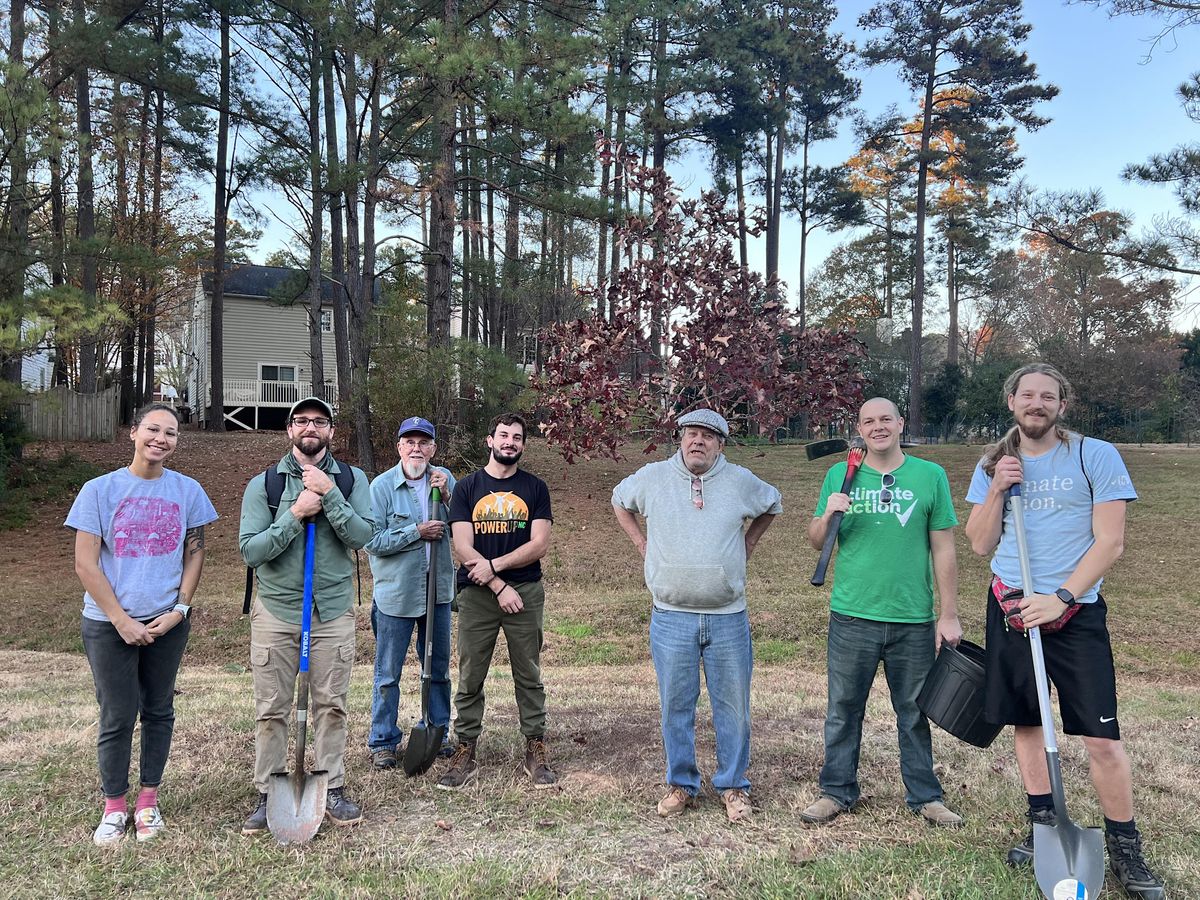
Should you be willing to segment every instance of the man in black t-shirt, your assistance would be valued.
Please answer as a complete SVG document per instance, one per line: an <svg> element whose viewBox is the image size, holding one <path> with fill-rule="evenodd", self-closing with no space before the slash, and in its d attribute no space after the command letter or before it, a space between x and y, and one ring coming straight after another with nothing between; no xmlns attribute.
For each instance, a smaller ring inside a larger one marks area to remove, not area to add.
<svg viewBox="0 0 1200 900"><path fill-rule="evenodd" d="M500 629L504 629L522 730L527 742L524 768L536 789L552 787L558 779L548 764L545 743L545 693L540 674L540 654L543 641L544 594L540 561L548 549L552 516L548 488L542 480L517 467L524 449L525 420L513 412L494 418L487 440L490 455L486 466L459 481L451 502L450 519L454 552L460 563L457 586L459 677L455 698L457 746L448 769L436 786L449 790L461 788L477 777L476 748L484 713L484 685Z"/></svg>

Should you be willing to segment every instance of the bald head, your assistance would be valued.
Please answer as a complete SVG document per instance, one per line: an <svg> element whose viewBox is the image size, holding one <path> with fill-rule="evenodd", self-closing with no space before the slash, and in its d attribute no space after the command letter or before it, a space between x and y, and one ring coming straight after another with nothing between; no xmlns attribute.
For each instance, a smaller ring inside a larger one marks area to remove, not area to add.
<svg viewBox="0 0 1200 900"><path fill-rule="evenodd" d="M890 413L893 418L897 419L901 418L900 412L897 406L892 400L882 397L876 397L866 401L859 409L859 423L863 422L864 418L875 418L884 413Z"/></svg>

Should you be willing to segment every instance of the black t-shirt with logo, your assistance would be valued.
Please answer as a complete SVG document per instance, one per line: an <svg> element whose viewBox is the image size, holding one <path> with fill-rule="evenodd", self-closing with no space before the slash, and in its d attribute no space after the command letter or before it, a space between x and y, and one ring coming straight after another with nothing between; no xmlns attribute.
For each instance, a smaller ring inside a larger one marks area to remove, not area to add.
<svg viewBox="0 0 1200 900"><path fill-rule="evenodd" d="M552 520L550 497L547 485L540 478L519 469L509 478L497 479L481 468L458 482L453 493L449 517L450 522L470 522L473 527L473 547L480 555L490 560L511 552L531 540L531 522L536 519ZM508 582L521 583L541 580L540 560L526 566L502 571L500 576ZM457 578L459 588L472 585L464 567L460 567Z"/></svg>

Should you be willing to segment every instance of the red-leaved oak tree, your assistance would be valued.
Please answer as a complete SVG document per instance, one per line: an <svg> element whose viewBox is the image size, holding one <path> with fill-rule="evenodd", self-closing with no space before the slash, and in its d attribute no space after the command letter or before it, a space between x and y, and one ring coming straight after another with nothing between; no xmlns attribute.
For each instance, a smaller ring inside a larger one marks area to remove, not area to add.
<svg viewBox="0 0 1200 900"><path fill-rule="evenodd" d="M717 193L705 193L698 199L680 199L663 171L640 165L631 155L600 146L600 152L621 169L631 192L642 190L653 200L647 217L630 216L618 232L624 264L608 291L609 319L599 316L552 324L541 332L547 360L532 382L538 394L543 433L570 463L577 458L618 457L622 444L641 441L647 453L672 436L676 417L687 410L707 406L725 415L735 433L760 434L770 439L793 417L805 415L814 426L849 416L862 401L864 347L850 332L800 327L782 301L780 286L742 268L734 253L738 218ZM762 227L761 211L749 218L753 233Z"/></svg>

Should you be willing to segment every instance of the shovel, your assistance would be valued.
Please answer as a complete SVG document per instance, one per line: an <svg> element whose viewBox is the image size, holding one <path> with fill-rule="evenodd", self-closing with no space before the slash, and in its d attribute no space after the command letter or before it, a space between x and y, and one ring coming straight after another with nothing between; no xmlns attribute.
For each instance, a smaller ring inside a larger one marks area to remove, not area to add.
<svg viewBox="0 0 1200 900"><path fill-rule="evenodd" d="M421 679L421 720L410 731L403 759L403 769L409 777L424 773L432 764L440 751L446 732L446 725L432 725L430 721L430 697L432 674L432 651L434 639L433 633L437 595L437 570L438 544L431 544L429 564L427 574L427 604L425 628L425 649ZM431 495L431 518L441 520L439 488L433 488Z"/></svg>
<svg viewBox="0 0 1200 900"><path fill-rule="evenodd" d="M313 580L316 525L311 520L306 526L303 609L296 707L296 747L294 772L274 772L269 782L266 808L268 828L280 844L305 843L316 834L325 815L329 773L323 770L305 773L305 758L309 685L310 638L313 606Z"/></svg>
<svg viewBox="0 0 1200 900"><path fill-rule="evenodd" d="M1072 822L1067 811L1040 629L1035 626L1028 629L1036 683L1048 771L1056 817L1056 825L1034 824L1034 871L1040 889L1048 900L1097 898L1104 882L1104 842L1100 828L1084 828ZM1033 588L1019 482L1008 489L1013 514L1023 590L1028 597Z"/></svg>

